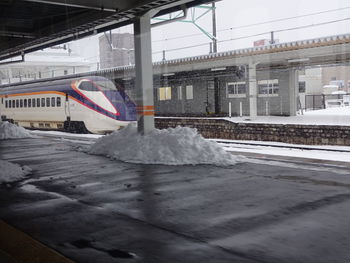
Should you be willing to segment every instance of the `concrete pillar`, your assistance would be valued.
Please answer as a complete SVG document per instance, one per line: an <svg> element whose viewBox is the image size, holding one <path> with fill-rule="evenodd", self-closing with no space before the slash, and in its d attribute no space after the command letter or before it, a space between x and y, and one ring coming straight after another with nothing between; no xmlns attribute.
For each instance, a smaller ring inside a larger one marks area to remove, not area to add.
<svg viewBox="0 0 350 263"><path fill-rule="evenodd" d="M11 67L8 67L8 75L9 83L11 83L13 78L12 69Z"/></svg>
<svg viewBox="0 0 350 263"><path fill-rule="evenodd" d="M256 67L257 63L249 62L248 69L248 74L249 98L249 106L250 112L249 110L250 115L250 119L255 119L257 116L257 86L256 71Z"/></svg>
<svg viewBox="0 0 350 263"><path fill-rule="evenodd" d="M152 55L151 40L151 26L150 21L151 17L149 12L137 18L134 23L134 34L135 56L136 89L136 95L138 118L138 130L140 134L145 134L154 129L154 104L153 81Z"/></svg>
<svg viewBox="0 0 350 263"><path fill-rule="evenodd" d="M298 70L294 69L295 68L291 68L288 70L289 76L289 116L296 116L297 108L297 102L299 87L299 74Z"/></svg>
<svg viewBox="0 0 350 263"><path fill-rule="evenodd" d="M218 77L214 77L214 94L215 114L220 114L221 112L221 108L220 87L219 79Z"/></svg>

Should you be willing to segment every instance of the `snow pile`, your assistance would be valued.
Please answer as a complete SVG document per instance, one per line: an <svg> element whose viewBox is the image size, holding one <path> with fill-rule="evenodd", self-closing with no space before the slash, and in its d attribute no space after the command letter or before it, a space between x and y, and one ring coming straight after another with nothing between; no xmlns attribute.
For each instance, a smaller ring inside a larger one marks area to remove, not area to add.
<svg viewBox="0 0 350 263"><path fill-rule="evenodd" d="M22 179L31 172L31 170L28 166L24 166L22 167L17 164L12 163L2 160L0 160L0 184L3 183L8 183L16 181Z"/></svg>
<svg viewBox="0 0 350 263"><path fill-rule="evenodd" d="M6 139L21 138L31 137L30 133L25 129L16 125L12 124L8 122L7 121L3 122L0 121L0 140Z"/></svg>
<svg viewBox="0 0 350 263"><path fill-rule="evenodd" d="M156 164L177 165L184 165L189 164L193 165L202 164L210 164L222 166L232 165L236 163L235 157L231 154L227 152L220 146L216 142L205 140L202 136L198 134L196 129L192 129L184 127L171 128L164 130L155 129L148 134L143 136L138 133L135 125L129 125L125 128L114 132L110 135L105 136L99 139L92 145L88 151L91 154L104 155L114 159L120 160L133 163Z"/></svg>

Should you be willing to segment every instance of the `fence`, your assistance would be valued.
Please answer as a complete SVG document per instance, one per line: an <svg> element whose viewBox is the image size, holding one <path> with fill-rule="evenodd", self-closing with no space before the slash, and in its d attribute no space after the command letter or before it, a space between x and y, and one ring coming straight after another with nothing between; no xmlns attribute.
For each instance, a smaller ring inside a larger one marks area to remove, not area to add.
<svg viewBox="0 0 350 263"><path fill-rule="evenodd" d="M305 95L305 110L313 110L324 109L331 106L340 106L349 105L349 99L350 93L346 93L348 94L330 94L324 95L326 94L314 95Z"/></svg>

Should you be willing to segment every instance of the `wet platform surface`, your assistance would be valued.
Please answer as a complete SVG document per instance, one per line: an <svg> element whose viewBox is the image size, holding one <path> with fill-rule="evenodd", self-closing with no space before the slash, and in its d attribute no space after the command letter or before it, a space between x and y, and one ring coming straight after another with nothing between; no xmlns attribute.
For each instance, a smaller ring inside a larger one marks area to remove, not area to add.
<svg viewBox="0 0 350 263"><path fill-rule="evenodd" d="M71 259L80 263L135 262L163 263L180 262L309 262L350 262L350 170L346 167L311 164L302 165L288 162L249 161L225 168L206 165L186 166L143 165L112 161L105 157L90 155L75 150L79 143L51 138L25 139L0 141L0 159L31 167L33 171L26 180L9 185L0 185L0 218Z"/></svg>

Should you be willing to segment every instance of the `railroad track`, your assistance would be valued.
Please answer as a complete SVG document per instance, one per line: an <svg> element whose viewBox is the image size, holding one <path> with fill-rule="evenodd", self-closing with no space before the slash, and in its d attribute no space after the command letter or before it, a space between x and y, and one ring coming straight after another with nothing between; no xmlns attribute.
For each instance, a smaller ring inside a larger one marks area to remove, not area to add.
<svg viewBox="0 0 350 263"><path fill-rule="evenodd" d="M349 146L349 150L343 149L335 149L327 148L320 146L308 146L302 145L304 146L293 145L287 144L289 145L270 144L266 143L262 143L252 142L253 143L245 142L229 141L213 140L220 144L240 145L249 146L254 146L269 147L276 148L295 149L302 150L319 151L338 152L350 153L350 148Z"/></svg>
<svg viewBox="0 0 350 263"><path fill-rule="evenodd" d="M253 142L241 141L229 141L223 140L209 139L216 142L222 145L226 145L249 146L268 147L272 148L287 149L292 149L310 151L324 151L329 152L346 153L350 153L350 146L349 149L340 149L341 147L340 145L338 149L333 149L326 146L318 146L294 145L290 144L286 145L280 144L275 144L267 142L259 142L251 141ZM101 136L95 135L90 135L87 138L86 135L77 134L61 133L53 134L48 132L42 131L35 131L30 133L36 136L67 139L67 140L86 141L94 142Z"/></svg>

